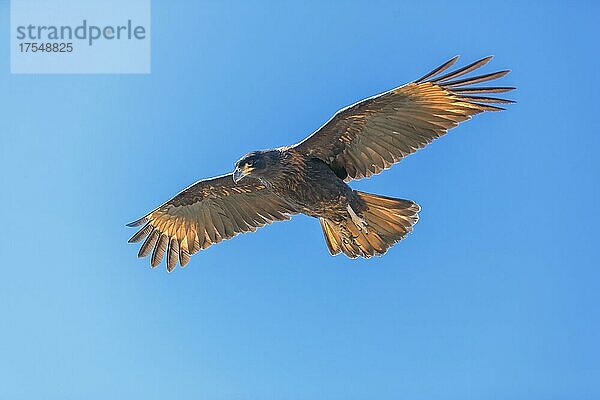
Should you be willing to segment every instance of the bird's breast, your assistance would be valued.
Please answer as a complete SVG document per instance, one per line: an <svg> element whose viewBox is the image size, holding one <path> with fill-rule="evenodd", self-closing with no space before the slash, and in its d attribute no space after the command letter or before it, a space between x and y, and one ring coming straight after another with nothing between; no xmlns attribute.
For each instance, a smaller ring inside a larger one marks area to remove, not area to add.
<svg viewBox="0 0 600 400"><path fill-rule="evenodd" d="M348 197L352 195L352 190L341 180L324 164L316 164L312 165L310 164L305 168L301 169L297 169L290 173L282 173L270 182L270 189L300 212L313 217L326 216L332 217L332 215L345 212L348 201Z"/></svg>

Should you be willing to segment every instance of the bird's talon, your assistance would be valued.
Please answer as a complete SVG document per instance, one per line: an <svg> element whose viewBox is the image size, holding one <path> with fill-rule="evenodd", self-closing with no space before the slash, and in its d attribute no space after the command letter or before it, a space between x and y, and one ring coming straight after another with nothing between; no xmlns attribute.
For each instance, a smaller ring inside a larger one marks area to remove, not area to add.
<svg viewBox="0 0 600 400"><path fill-rule="evenodd" d="M368 225L365 220L357 215L350 205L347 205L347 210L349 213L353 222L357 227L359 231L364 231L365 234L368 234Z"/></svg>

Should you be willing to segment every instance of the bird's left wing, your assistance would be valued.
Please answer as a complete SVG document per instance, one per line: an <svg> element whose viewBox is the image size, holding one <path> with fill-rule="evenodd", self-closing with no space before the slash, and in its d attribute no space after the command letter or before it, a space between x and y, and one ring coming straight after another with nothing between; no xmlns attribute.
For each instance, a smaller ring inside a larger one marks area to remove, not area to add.
<svg viewBox="0 0 600 400"><path fill-rule="evenodd" d="M505 75L510 71L503 71L467 78L456 79L485 65L492 57L488 57L441 76L440 74L454 64L458 58L457 56L416 81L362 101L338 111L328 122L294 148L306 156L318 158L326 162L339 177L347 181L367 177L380 172L406 156L424 147L435 139L443 135L450 129L474 115L486 111L498 111L504 109L490 104L497 103L511 103L512 101L493 97L479 96L478 94L505 92L515 88L509 87L477 87L471 85L496 79Z"/></svg>
<svg viewBox="0 0 600 400"><path fill-rule="evenodd" d="M188 263L191 255L214 244L243 232L253 231L268 223L289 219L296 211L284 201L270 191L257 180L249 178L238 184L234 183L232 174L199 181L181 192L173 198L144 217L127 225L133 227L144 225L128 242L138 242L145 239L138 253L138 257L145 257L152 252L151 263L152 267L159 265L165 253L167 254L167 269L170 273L179 261L182 267Z"/></svg>

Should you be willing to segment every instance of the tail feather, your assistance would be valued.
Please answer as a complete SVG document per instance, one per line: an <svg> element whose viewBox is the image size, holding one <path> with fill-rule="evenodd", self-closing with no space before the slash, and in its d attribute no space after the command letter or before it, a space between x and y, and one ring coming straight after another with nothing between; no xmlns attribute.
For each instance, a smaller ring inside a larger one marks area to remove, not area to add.
<svg viewBox="0 0 600 400"><path fill-rule="evenodd" d="M350 216L344 219L334 221L326 218L319 218L324 234L325 240L331 255L335 255L342 252L351 258L362 257L367 258L384 254L392 245L406 237L418 220L418 214L420 207L412 201L365 193L356 191L365 206L360 213L360 217L366 222L366 229L357 225Z"/></svg>
<svg viewBox="0 0 600 400"><path fill-rule="evenodd" d="M327 246L329 251L331 255L337 255L341 250L341 245L339 240L339 236L336 235L334 229L332 222L330 220L323 218L319 218L324 235Z"/></svg>

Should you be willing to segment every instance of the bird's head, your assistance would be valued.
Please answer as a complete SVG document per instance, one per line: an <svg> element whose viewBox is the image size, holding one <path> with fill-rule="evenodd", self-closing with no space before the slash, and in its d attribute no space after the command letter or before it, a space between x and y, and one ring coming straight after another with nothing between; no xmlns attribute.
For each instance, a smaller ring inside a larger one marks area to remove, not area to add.
<svg viewBox="0 0 600 400"><path fill-rule="evenodd" d="M255 151L245 155L241 159L236 162L233 174L233 179L236 183L243 179L244 177L249 176L260 178L267 169L269 157L269 152L261 151Z"/></svg>

